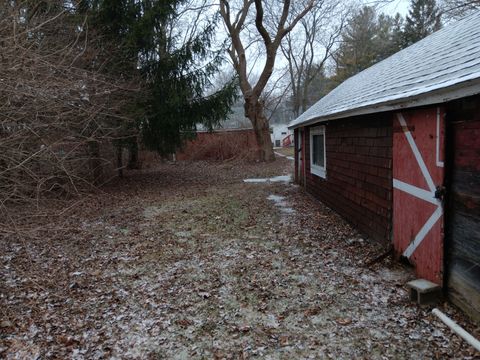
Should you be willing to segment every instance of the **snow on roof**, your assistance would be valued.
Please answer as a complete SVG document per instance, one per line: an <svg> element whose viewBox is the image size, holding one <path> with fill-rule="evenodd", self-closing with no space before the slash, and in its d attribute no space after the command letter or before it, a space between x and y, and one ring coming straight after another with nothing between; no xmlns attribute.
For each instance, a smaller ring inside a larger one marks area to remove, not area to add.
<svg viewBox="0 0 480 360"><path fill-rule="evenodd" d="M361 72L345 81L289 124L290 128L317 122L376 112L443 102L456 98L480 93L480 11L471 15L434 33L420 41ZM452 91L457 91L454 97Z"/></svg>

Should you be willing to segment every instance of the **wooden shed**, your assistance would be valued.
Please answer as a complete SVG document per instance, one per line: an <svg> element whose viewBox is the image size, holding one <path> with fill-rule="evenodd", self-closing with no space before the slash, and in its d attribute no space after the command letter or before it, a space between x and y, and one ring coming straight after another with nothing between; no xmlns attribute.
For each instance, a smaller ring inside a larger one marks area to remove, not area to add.
<svg viewBox="0 0 480 360"><path fill-rule="evenodd" d="M480 11L466 18L450 25L347 80L288 125L294 131L296 148L295 165L295 178L306 190L335 210L371 238L392 243L397 256L405 259L415 266L417 277L427 279L441 285L448 296L474 318L480 321Z"/></svg>

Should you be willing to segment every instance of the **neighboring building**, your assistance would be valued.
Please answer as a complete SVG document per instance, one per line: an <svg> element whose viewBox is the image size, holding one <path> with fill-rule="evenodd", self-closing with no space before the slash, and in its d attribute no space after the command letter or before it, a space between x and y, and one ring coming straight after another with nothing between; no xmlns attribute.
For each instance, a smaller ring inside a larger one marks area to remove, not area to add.
<svg viewBox="0 0 480 360"><path fill-rule="evenodd" d="M274 147L279 147L288 146L291 144L287 141L292 133L288 128L288 124L274 124L270 126L271 139Z"/></svg>
<svg viewBox="0 0 480 360"><path fill-rule="evenodd" d="M396 256L405 258L414 265L418 278L425 278L443 286L446 294L456 303L479 321L480 312L480 11L435 33L347 80L323 98L288 126L294 130L296 147L295 173L297 182L372 238L386 242L392 242Z"/></svg>

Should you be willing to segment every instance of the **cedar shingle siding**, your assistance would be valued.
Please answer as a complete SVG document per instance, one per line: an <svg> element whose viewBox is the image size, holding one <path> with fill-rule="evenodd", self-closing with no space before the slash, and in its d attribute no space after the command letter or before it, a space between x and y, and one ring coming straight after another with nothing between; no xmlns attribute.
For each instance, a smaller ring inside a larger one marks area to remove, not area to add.
<svg viewBox="0 0 480 360"><path fill-rule="evenodd" d="M371 116L356 117L346 120L339 120L326 124L326 180L310 173L309 134L307 133L305 146L306 174L306 190L335 210L363 232L373 238L382 241L389 241L391 236L392 194L392 123L391 114L378 114Z"/></svg>

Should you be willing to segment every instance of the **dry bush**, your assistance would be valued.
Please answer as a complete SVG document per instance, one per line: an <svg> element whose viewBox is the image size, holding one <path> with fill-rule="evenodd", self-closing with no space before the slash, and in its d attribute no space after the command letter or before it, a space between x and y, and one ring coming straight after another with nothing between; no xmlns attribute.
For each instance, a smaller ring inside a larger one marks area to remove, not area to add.
<svg viewBox="0 0 480 360"><path fill-rule="evenodd" d="M125 109L138 93L131 80L113 79L102 75L102 65L85 20L79 23L68 9L52 7L55 11L33 9L26 15L24 3L0 1L0 218L11 204L28 202L40 199L45 196L78 193L93 184L103 181L115 165L112 141L132 134L124 132L131 120L123 115Z"/></svg>
<svg viewBox="0 0 480 360"><path fill-rule="evenodd" d="M232 160L246 160L251 161L258 158L258 147L253 130L226 131L219 131L211 133L199 133L196 139L185 144L183 150L177 154L177 160L194 160L192 161L203 160L223 161Z"/></svg>
<svg viewBox="0 0 480 360"><path fill-rule="evenodd" d="M0 6L0 238L13 235L23 241L42 237L34 223L39 216L63 216L76 202L63 201L74 195L82 195L113 175L118 164L113 142L119 143L126 137L134 136L132 121L126 114L140 92L137 79L113 79L104 74L104 69L109 66L102 58L101 40L86 25L86 19L74 19L70 10L53 7L54 11L40 11L34 8L27 16L22 1L1 1ZM46 198L55 199L52 211L47 211L43 205ZM29 1L26 5L41 3Z"/></svg>

